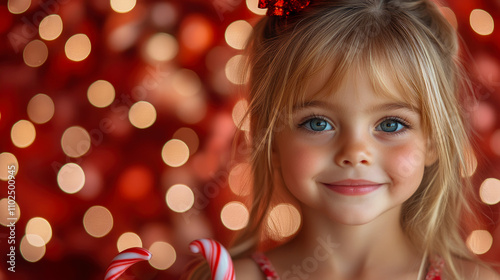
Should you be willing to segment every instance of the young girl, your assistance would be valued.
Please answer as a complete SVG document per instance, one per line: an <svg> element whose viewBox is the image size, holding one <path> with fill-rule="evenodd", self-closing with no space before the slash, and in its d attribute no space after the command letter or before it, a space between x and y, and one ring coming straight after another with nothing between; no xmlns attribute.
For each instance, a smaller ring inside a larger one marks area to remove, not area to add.
<svg viewBox="0 0 500 280"><path fill-rule="evenodd" d="M249 224L233 247L238 253L233 255L237 280L253 279L332 279L336 280L357 279L500 279L498 275L477 259L466 247L460 221L472 210L467 201L473 193L467 170L470 147L469 130L464 117L464 83L458 61L459 48L455 31L440 13L436 5L429 0L292 0L288 1L261 1L261 7L268 7L268 15L257 24L249 45L250 82L249 87L253 183L253 207ZM255 253L276 185L283 185L301 207L302 227L293 239L265 253ZM192 274L191 279L209 279L206 267L201 266Z"/></svg>

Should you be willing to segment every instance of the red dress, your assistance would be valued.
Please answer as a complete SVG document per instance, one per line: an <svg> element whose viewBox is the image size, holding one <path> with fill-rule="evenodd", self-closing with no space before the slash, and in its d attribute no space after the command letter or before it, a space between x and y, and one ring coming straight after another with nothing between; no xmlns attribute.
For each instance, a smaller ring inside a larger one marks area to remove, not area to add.
<svg viewBox="0 0 500 280"><path fill-rule="evenodd" d="M252 259L256 262L266 277L266 280L281 280L271 263L269 259L262 253L256 253L252 255ZM444 265L444 261L440 258L433 258L430 262L430 266L427 273L425 280L441 280L441 275L442 269Z"/></svg>

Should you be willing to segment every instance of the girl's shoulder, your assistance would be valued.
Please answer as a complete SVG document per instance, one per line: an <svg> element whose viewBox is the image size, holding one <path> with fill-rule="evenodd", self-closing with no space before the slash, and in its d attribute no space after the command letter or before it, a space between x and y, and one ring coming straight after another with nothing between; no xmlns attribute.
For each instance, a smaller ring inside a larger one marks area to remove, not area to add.
<svg viewBox="0 0 500 280"><path fill-rule="evenodd" d="M233 261L235 272L236 280L252 280L265 279L261 269L253 259L249 257L246 258L236 259Z"/></svg>

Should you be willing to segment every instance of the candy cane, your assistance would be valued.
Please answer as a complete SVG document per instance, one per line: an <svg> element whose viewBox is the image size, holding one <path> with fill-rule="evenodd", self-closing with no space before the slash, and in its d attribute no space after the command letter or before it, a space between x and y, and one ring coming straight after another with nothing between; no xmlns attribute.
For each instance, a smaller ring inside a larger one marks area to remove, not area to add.
<svg viewBox="0 0 500 280"><path fill-rule="evenodd" d="M233 264L230 256L226 249L218 242L214 240L208 239L200 239L192 242L189 246L190 250L194 253L201 253L208 262L210 267L212 276L212 280L235 280L235 276Z"/></svg>
<svg viewBox="0 0 500 280"><path fill-rule="evenodd" d="M149 260L152 256L150 252L142 248L130 248L123 251L116 256L112 261L110 265L106 271L105 280L115 280L124 273L126 269L137 262L145 260Z"/></svg>

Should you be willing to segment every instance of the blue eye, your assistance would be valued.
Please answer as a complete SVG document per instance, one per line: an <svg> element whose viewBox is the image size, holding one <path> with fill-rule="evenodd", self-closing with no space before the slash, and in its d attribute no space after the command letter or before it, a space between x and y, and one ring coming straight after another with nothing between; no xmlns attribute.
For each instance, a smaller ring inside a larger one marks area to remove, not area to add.
<svg viewBox="0 0 500 280"><path fill-rule="evenodd" d="M315 117L317 118L312 118L302 123L300 126L302 126L309 130L316 132L320 132L322 131L334 129L333 128L325 119L319 118Z"/></svg>
<svg viewBox="0 0 500 280"><path fill-rule="evenodd" d="M377 126L376 130L387 132L389 133L394 132L398 132L403 129L409 126L405 124L401 121L397 119L394 119L390 118L383 121Z"/></svg>

